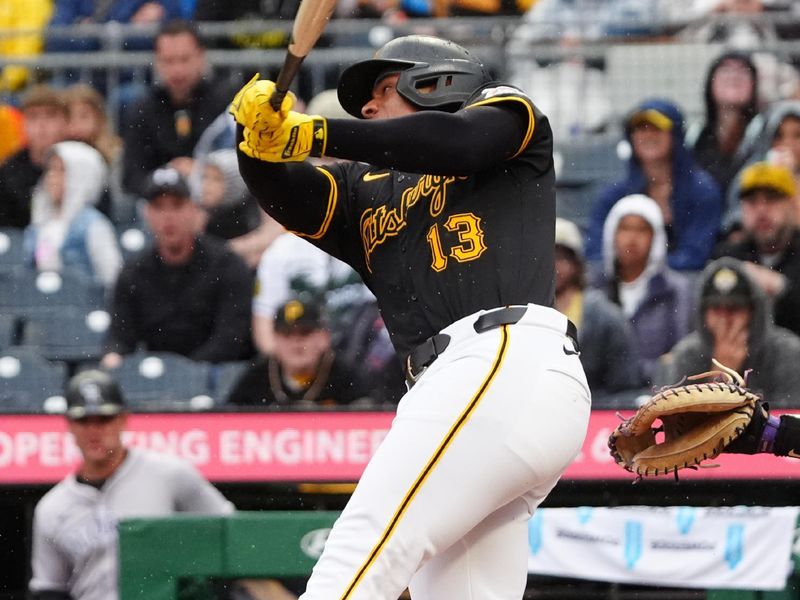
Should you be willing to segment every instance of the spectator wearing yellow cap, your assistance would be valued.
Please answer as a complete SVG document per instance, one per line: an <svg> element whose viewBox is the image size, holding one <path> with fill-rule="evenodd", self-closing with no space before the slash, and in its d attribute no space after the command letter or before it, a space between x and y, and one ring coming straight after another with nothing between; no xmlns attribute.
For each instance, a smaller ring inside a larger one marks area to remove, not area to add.
<svg viewBox="0 0 800 600"><path fill-rule="evenodd" d="M731 256L742 260L748 273L774 302L774 316L776 324L800 334L800 233L795 216L796 185L792 174L786 167L766 162L755 162L744 169L739 180L740 217L742 229L740 239L722 244L716 251L716 256Z"/></svg>
<svg viewBox="0 0 800 600"><path fill-rule="evenodd" d="M625 196L643 194L653 199L659 206L667 235L667 264L675 271L700 271L713 251L721 221L723 200L719 186L709 173L702 169L686 146L683 115L676 105L664 99L653 99L641 103L629 114L624 123L627 141L632 149L624 178L607 186L593 203L586 234L586 257L593 271L602 259L603 229L606 218L613 206Z"/></svg>

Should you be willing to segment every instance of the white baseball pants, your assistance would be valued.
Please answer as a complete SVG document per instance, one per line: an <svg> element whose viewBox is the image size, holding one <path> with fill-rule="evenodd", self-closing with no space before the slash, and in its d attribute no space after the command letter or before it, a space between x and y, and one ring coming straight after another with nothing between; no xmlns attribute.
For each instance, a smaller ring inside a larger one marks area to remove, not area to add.
<svg viewBox="0 0 800 600"><path fill-rule="evenodd" d="M301 600L395 600L409 586L413 600L520 600L527 581L527 523L534 509L542 502L579 451L585 437L590 411L590 394L580 362L566 333L567 318L553 309L530 304L521 321L477 334L472 326L481 312L462 319L442 330L452 338L447 348L432 364L401 401L389 433L366 468L353 495L334 526Z"/></svg>

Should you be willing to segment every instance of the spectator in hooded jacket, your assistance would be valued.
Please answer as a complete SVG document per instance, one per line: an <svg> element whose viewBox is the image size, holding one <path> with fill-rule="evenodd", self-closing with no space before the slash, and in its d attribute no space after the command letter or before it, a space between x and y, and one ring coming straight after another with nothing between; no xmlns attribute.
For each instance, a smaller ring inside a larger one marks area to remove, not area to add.
<svg viewBox="0 0 800 600"><path fill-rule="evenodd" d="M748 53L737 51L728 51L719 56L709 67L704 91L705 109L705 122L687 130L687 143L691 148L699 165L708 171L719 185L724 195L744 161L744 157L740 149L747 126L759 110L758 95L758 75L754 64Z"/></svg>
<svg viewBox="0 0 800 600"><path fill-rule="evenodd" d="M758 162L749 166L743 171L739 184L739 191L741 207L742 234L740 240L721 244L716 251L717 256L730 256L745 261L744 266L774 304L774 315L776 324L800 334L800 229L794 219L794 199L797 194L797 188L791 173L784 167L765 162Z"/></svg>
<svg viewBox="0 0 800 600"><path fill-rule="evenodd" d="M695 330L683 339L667 354L660 359L654 383L658 386L674 384L686 375L705 372L712 369L712 358L740 373L749 371L747 384L754 392L763 395L773 406L800 407L800 337L788 330L774 325L768 299L748 274L742 262L729 257L723 257L710 263L702 273L699 283L699 297L695 314Z"/></svg>
<svg viewBox="0 0 800 600"><path fill-rule="evenodd" d="M601 260L603 224L613 205L623 197L636 193L644 194L656 201L660 208L667 232L668 249L667 262L672 269L686 271L701 270L710 256L716 242L721 220L722 198L719 187L712 177L698 165L684 144L683 116L675 105L665 100L649 100L637 107L625 122L626 134L632 150L626 178L614 183L605 189L593 204L588 226L586 251L587 259L596 263Z"/></svg>
<svg viewBox="0 0 800 600"><path fill-rule="evenodd" d="M692 279L670 269L666 264L667 242L661 211L655 201L641 193L624 197L613 206L605 222L603 237L603 253L604 281L600 282L610 299L619 305L633 327L639 351L639 364L645 385L651 383L657 359L689 332L693 298Z"/></svg>
<svg viewBox="0 0 800 600"><path fill-rule="evenodd" d="M786 101L773 104L755 118L748 129L745 150L747 151L749 163L764 161L787 168L793 175L796 189L800 189L800 101ZM744 168L738 174L728 193L727 209L723 221L726 231L737 230L741 225L741 208L739 202L739 187ZM800 225L800 198L794 196L794 219Z"/></svg>
<svg viewBox="0 0 800 600"><path fill-rule="evenodd" d="M113 227L110 222L95 206L106 185L107 167L99 152L87 144L76 141L65 141L53 145L44 174L33 194L31 223L25 231L25 246L29 259L38 269L60 271L66 268L86 273L107 288L112 287L122 266L121 254Z"/></svg>

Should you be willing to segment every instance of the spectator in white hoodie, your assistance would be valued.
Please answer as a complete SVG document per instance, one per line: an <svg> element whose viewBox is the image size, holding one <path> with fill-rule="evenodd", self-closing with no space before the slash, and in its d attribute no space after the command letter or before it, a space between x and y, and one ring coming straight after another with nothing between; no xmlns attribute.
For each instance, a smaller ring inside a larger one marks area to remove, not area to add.
<svg viewBox="0 0 800 600"><path fill-rule="evenodd" d="M26 250L30 263L40 270L61 271L65 269L84 272L107 288L113 285L122 265L122 259L114 229L110 222L95 206L105 189L107 173L106 163L99 152L85 142L65 141L54 145L47 160L45 170L33 192L31 224L27 227L25 235Z"/></svg>
<svg viewBox="0 0 800 600"><path fill-rule="evenodd" d="M692 280L686 275L672 270L666 265L667 239L661 208L653 199L643 194L633 194L619 200L612 208L605 221L603 231L603 281L595 283L604 289L610 300L620 306L623 313L632 324L639 350L640 370L644 378L643 384L650 384L659 357L668 351L689 332L693 313L693 297Z"/></svg>

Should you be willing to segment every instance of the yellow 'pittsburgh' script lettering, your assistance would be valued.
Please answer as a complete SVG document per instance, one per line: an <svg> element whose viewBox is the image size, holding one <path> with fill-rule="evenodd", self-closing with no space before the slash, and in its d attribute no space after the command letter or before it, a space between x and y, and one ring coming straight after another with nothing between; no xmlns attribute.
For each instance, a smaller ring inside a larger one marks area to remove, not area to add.
<svg viewBox="0 0 800 600"><path fill-rule="evenodd" d="M384 242L387 238L395 236L406 226L408 209L415 205L422 199L429 199L429 211L431 216L435 217L441 214L445 207L447 194L447 185L458 179L463 181L466 177L424 175L412 186L403 191L399 207L388 208L384 205L374 209L369 207L362 214L360 220L360 229L367 267L371 271L370 257L375 248Z"/></svg>

